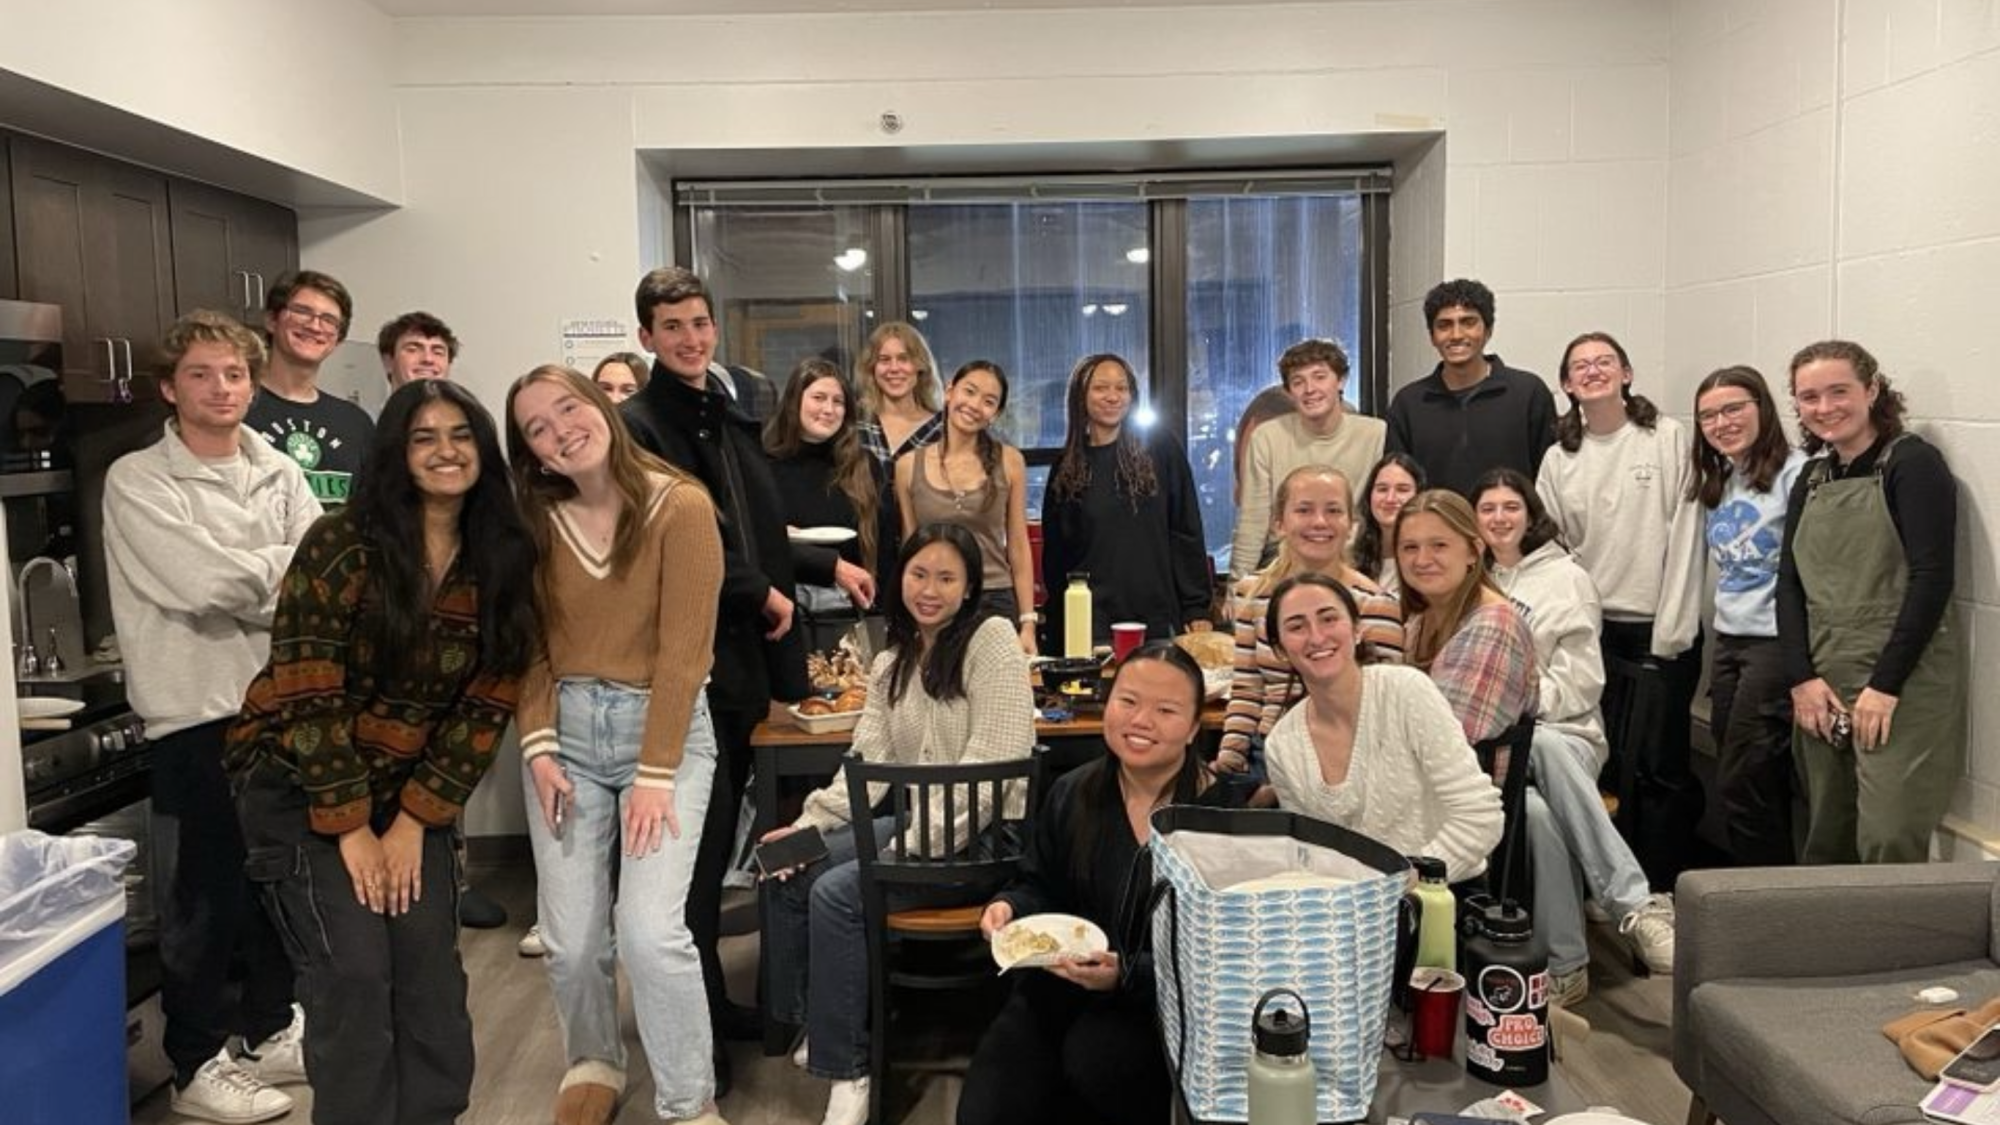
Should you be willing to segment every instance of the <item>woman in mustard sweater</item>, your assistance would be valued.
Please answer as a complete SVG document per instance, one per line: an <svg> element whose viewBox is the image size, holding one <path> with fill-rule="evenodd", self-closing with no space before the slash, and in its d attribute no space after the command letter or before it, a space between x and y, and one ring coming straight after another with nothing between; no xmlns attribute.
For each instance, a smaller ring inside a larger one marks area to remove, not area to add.
<svg viewBox="0 0 2000 1125"><path fill-rule="evenodd" d="M539 589L547 645L522 685L519 713L530 830L539 881L539 921L569 1064L554 1107L558 1125L604 1125L626 1083L626 1060L617 1008L614 951L631 980L639 1033L654 1079L654 1110L662 1119L718 1125L707 992L684 910L716 763L716 747L704 693L723 566L715 510L700 483L639 449L603 392L578 372L550 364L517 380L507 399L509 453L524 514L541 550ZM623 847L614 896L611 856L615 842Z"/></svg>

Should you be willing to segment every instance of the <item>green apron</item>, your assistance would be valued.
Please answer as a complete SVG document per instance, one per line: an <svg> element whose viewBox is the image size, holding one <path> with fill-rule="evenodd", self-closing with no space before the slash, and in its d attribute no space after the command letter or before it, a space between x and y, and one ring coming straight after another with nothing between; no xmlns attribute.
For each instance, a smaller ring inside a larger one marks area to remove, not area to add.
<svg viewBox="0 0 2000 1125"><path fill-rule="evenodd" d="M1794 725L1794 748L1807 791L1808 823L1802 864L1920 862L1928 860L1930 840L1963 776L1965 753L1965 691L1961 634L1950 609L1899 694L1887 743L1872 752L1839 749ZM1810 464L1808 491L1790 548L1806 595L1810 649L1814 667L1850 709L1869 680L1901 608L1908 583L1906 559L1882 487L1883 474L1902 434L1883 448L1871 475L1834 481L1829 458Z"/></svg>

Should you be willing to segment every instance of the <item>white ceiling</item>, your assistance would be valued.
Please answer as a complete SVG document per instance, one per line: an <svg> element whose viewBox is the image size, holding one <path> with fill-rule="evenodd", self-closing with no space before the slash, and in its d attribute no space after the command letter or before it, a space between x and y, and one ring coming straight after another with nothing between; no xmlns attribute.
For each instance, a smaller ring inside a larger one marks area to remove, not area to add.
<svg viewBox="0 0 2000 1125"><path fill-rule="evenodd" d="M393 17L553 17L576 16L705 16L747 14L839 14L881 12L1038 10L1088 8L1159 8L1239 6L1270 3L1274 0L370 0L374 7Z"/></svg>

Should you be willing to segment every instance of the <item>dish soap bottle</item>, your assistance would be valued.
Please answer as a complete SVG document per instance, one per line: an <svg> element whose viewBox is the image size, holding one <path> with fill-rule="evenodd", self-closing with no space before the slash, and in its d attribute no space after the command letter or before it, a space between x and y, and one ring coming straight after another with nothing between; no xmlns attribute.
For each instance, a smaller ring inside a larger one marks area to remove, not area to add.
<svg viewBox="0 0 2000 1125"><path fill-rule="evenodd" d="M1310 1019L1302 998L1291 989L1267 990L1253 1010L1253 1054L1248 1067L1248 1125L1316 1125L1317 1073L1308 1054ZM1284 1008L1264 1009L1279 996L1288 996L1299 1006L1297 1016Z"/></svg>
<svg viewBox="0 0 2000 1125"><path fill-rule="evenodd" d="M1064 656L1071 659L1088 658L1092 653L1093 623L1092 617L1093 597L1087 572L1076 571L1068 574L1068 584L1064 594Z"/></svg>

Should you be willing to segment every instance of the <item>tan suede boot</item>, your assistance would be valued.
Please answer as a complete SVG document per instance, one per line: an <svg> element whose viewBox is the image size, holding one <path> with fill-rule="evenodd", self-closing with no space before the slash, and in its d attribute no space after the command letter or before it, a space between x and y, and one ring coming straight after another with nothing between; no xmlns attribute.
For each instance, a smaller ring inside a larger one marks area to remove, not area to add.
<svg viewBox="0 0 2000 1125"><path fill-rule="evenodd" d="M554 1125L608 1125L616 1113L618 1100L624 1091L625 1077L623 1072L607 1063L587 1059L572 1066L562 1081L554 1109Z"/></svg>

